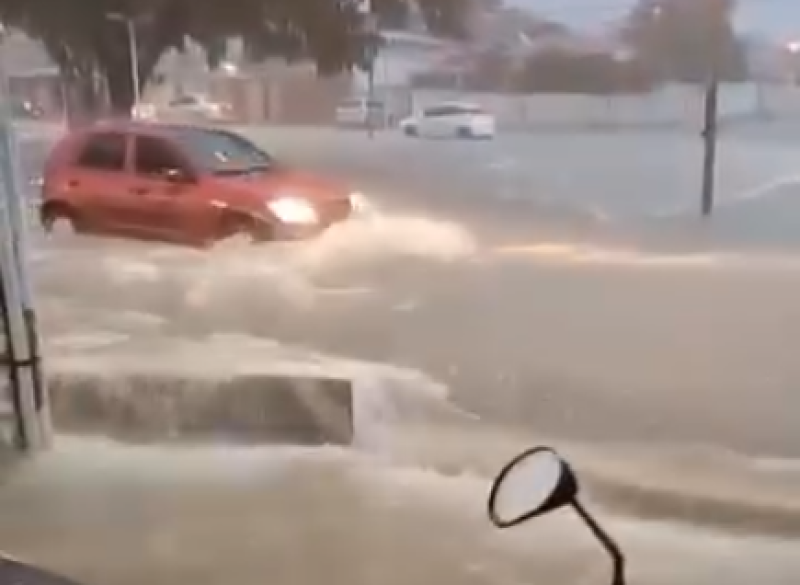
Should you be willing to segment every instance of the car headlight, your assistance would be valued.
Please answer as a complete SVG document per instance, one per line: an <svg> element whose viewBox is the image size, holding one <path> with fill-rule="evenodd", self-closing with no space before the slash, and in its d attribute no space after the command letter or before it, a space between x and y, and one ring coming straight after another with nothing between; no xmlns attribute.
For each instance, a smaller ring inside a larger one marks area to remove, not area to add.
<svg viewBox="0 0 800 585"><path fill-rule="evenodd" d="M319 218L316 210L310 202L302 198L296 197L280 197L267 203L267 207L282 223L307 225L317 223Z"/></svg>
<svg viewBox="0 0 800 585"><path fill-rule="evenodd" d="M358 212L365 212L368 208L368 202L366 198L362 193L358 192L351 192L349 196L350 204L353 211Z"/></svg>

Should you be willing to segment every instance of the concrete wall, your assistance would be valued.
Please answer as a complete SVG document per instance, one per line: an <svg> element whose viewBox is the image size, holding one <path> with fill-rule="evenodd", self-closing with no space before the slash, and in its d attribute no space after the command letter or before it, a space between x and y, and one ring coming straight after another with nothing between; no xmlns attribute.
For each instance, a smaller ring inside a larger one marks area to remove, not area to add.
<svg viewBox="0 0 800 585"><path fill-rule="evenodd" d="M704 93L696 87L672 86L652 93L639 96L531 95L525 96L431 90L414 90L413 95L413 108L419 109L441 101L458 100L480 104L495 115L499 126L506 129L520 129L548 127L665 126L687 126L696 127L702 122ZM747 118L764 112L778 117L800 117L800 88L785 86L758 87L744 84L722 87L720 94L720 115L722 119Z"/></svg>

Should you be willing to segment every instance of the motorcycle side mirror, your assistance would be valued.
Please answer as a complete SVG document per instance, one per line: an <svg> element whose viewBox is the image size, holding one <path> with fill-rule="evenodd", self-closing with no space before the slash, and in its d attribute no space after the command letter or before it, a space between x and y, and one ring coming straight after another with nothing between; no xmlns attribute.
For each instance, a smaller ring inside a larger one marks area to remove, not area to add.
<svg viewBox="0 0 800 585"><path fill-rule="evenodd" d="M625 585L625 559L619 547L593 516L585 509L579 500L580 487L577 477L568 463L549 447L536 447L522 452L505 465L492 484L488 501L488 514L492 524L501 529L510 528L563 508L571 508L585 524L611 558L613 569L612 585Z"/></svg>
<svg viewBox="0 0 800 585"><path fill-rule="evenodd" d="M499 528L509 528L566 506L574 501L578 493L578 486L575 476L567 464L553 451L547 448L536 448L524 452L516 457L504 467L493 483L489 499L489 515L492 522Z"/></svg>

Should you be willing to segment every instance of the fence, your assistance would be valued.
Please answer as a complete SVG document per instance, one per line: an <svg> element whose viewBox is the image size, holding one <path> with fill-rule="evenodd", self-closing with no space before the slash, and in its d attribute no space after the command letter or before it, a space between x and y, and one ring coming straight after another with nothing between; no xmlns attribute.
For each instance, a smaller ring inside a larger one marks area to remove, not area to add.
<svg viewBox="0 0 800 585"><path fill-rule="evenodd" d="M551 94L529 95L509 95L438 90L414 90L413 95L413 106L415 110L444 101L465 101L483 106L495 115L499 127L508 130L569 127L581 128L600 127L697 127L702 123L704 92L702 88L676 85L643 95L596 96ZM749 119L763 116L800 118L800 88L787 86L759 86L752 84L725 85L721 88L719 111L721 120Z"/></svg>

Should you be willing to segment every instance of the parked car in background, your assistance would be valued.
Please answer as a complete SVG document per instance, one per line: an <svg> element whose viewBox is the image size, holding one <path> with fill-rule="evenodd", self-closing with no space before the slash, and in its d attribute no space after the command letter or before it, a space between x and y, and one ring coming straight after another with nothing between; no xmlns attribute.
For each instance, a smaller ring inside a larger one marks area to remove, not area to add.
<svg viewBox="0 0 800 585"><path fill-rule="evenodd" d="M43 118L45 113L43 109L33 102L29 100L13 100L11 103L11 113L12 117L24 119L32 119L34 120Z"/></svg>
<svg viewBox="0 0 800 585"><path fill-rule="evenodd" d="M208 123L229 121L232 117L232 109L230 105L213 100L202 94L181 94L164 103L141 103L133 108L133 118L140 120L157 120L166 122L189 123Z"/></svg>
<svg viewBox="0 0 800 585"><path fill-rule="evenodd" d="M382 128L394 125L391 113L385 102L375 99L371 100L363 97L355 97L344 100L337 106L336 113L336 122L339 127L364 128L368 127L371 123L373 128Z"/></svg>
<svg viewBox="0 0 800 585"><path fill-rule="evenodd" d="M464 138L492 138L495 134L495 118L480 106L466 103L451 102L439 104L425 108L419 113L406 118L400 122L400 128L407 136L437 138L453 137Z"/></svg>
<svg viewBox="0 0 800 585"><path fill-rule="evenodd" d="M156 120L157 116L157 109L155 105L151 103L146 103L142 102L134 105L131 114L132 119L148 121Z"/></svg>
<svg viewBox="0 0 800 585"><path fill-rule="evenodd" d="M311 237L346 219L363 204L362 198L337 182L284 166L243 136L227 130L186 125L123 121L98 123L91 127L68 134L52 150L44 169L40 221L46 231L86 232L202 246L237 235L253 241L285 240Z"/></svg>

